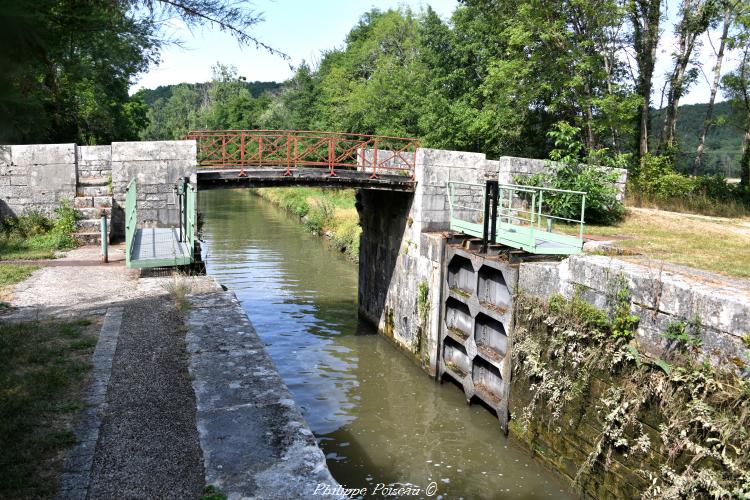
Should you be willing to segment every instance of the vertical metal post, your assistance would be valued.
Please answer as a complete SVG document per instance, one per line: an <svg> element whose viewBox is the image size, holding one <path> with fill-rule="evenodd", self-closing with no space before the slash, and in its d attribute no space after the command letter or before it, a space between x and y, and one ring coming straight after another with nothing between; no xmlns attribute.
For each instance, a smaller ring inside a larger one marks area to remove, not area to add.
<svg viewBox="0 0 750 500"><path fill-rule="evenodd" d="M284 176L290 176L291 174L291 134L287 132L287 142L286 146L287 148L286 157L287 155L286 160L287 168L285 174L284 172Z"/></svg>
<svg viewBox="0 0 750 500"><path fill-rule="evenodd" d="M484 196L484 215L483 226L482 249L482 253L486 254L488 250L488 243L490 220L491 190L492 189L491 184L492 181L487 181L485 185Z"/></svg>
<svg viewBox="0 0 750 500"><path fill-rule="evenodd" d="M329 165L330 177L336 177L334 168L335 146L335 141L334 137L330 137L328 143L328 161Z"/></svg>
<svg viewBox="0 0 750 500"><path fill-rule="evenodd" d="M179 237L178 241L183 242L183 212L184 188L184 180L180 178L177 182L176 190L177 194L179 226Z"/></svg>
<svg viewBox="0 0 750 500"><path fill-rule="evenodd" d="M102 259L102 263L108 263L108 241L107 218L105 209L100 211L101 219L101 237Z"/></svg>
<svg viewBox="0 0 750 500"><path fill-rule="evenodd" d="M378 142L376 138L373 143L373 164L372 162L373 168L373 172L370 177L370 178L374 179L378 178L377 174L378 152Z"/></svg>
<svg viewBox="0 0 750 500"><path fill-rule="evenodd" d="M584 215L585 215L586 195L584 195L586 194L582 195L581 212L581 219L579 233L579 239L582 243L583 239L583 236L585 220Z"/></svg>
<svg viewBox="0 0 750 500"><path fill-rule="evenodd" d="M490 215L490 240L494 243L496 242L497 230L497 218L499 195L499 185L498 181L488 181L488 185L492 188L491 200Z"/></svg>

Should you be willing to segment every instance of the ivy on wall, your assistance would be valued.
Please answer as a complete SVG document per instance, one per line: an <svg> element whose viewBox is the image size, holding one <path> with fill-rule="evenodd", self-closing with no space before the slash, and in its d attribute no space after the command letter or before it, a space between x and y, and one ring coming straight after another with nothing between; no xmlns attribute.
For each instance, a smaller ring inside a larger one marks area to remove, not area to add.
<svg viewBox="0 0 750 500"><path fill-rule="evenodd" d="M546 303L521 291L515 299L514 360L514 383L527 383L530 390L522 408L513 414L516 432L529 442L541 428L550 433L580 435L580 420L569 415L595 411L596 432L591 444L580 441L588 454L584 461L578 460L575 481L581 489L589 491L592 476L627 468L639 478L643 498L750 498L750 384L733 366L721 369L695 361L699 338L699 322L676 322L664 332L666 347L661 359L653 359L640 352L634 334L639 322L630 313L630 297L625 280L615 279L607 311L599 310L576 295L570 300L555 295Z"/></svg>

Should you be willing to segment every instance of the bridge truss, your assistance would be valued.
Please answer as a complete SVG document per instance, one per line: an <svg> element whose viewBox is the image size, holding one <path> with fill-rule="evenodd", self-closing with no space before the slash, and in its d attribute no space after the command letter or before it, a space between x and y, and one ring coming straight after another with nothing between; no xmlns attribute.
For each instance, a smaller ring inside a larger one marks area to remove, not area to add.
<svg viewBox="0 0 750 500"><path fill-rule="evenodd" d="M337 169L353 170L370 174L371 179L382 175L414 176L418 139L383 136L312 131L272 130L201 130L189 132L185 138L197 140L199 166L218 168L240 168L242 177L246 167L280 167L285 169L284 175L292 175L292 171L301 167L327 169L330 176L335 177Z"/></svg>

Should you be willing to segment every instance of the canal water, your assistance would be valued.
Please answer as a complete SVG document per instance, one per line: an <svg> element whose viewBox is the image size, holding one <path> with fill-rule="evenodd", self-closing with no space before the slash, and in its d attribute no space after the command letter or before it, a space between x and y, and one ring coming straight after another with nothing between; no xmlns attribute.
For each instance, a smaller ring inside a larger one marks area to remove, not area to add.
<svg viewBox="0 0 750 500"><path fill-rule="evenodd" d="M467 406L462 392L450 383L438 384L395 347L357 317L357 267L303 228L298 220L244 189L200 192L200 209L203 217L204 253L208 273L236 293L323 449L334 478L348 488L375 487L378 483L426 487L433 481L441 498L569 498L568 490L518 446L503 437L497 419L479 405Z"/></svg>

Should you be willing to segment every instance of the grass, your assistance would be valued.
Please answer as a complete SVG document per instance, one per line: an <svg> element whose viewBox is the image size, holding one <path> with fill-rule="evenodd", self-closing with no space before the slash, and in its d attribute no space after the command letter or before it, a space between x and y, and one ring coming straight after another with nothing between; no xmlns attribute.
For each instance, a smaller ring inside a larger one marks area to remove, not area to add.
<svg viewBox="0 0 750 500"><path fill-rule="evenodd" d="M750 217L750 207L740 201L734 200L717 200L709 197L704 194L694 194L689 196L666 199L658 199L634 192L637 188L629 187L631 191L628 195L627 204L634 207L655 209L690 214L705 215L709 216L737 218Z"/></svg>
<svg viewBox="0 0 750 500"><path fill-rule="evenodd" d="M5 287L21 282L28 278L35 270L39 269L40 266L34 265L0 264L0 291Z"/></svg>
<svg viewBox="0 0 750 500"><path fill-rule="evenodd" d="M54 258L56 251L72 248L76 245L73 236L75 230L77 214L69 202L64 201L56 210L56 217L53 221L40 211L31 211L18 217L9 217L0 221L0 260L10 260L43 259Z"/></svg>
<svg viewBox="0 0 750 500"><path fill-rule="evenodd" d="M333 244L353 260L357 260L359 255L359 239L361 232L358 214L355 207L355 191L350 189L325 189L303 187L299 188L266 188L255 191L257 194L286 210L302 218L304 224L311 232L328 236Z"/></svg>
<svg viewBox="0 0 750 500"><path fill-rule="evenodd" d="M623 222L612 226L586 226L584 234L615 239L614 246L639 253L647 257L736 277L750 278L750 218L723 218L630 207Z"/></svg>
<svg viewBox="0 0 750 500"><path fill-rule="evenodd" d="M91 334L88 320L70 322L45 321L14 324L0 323L0 498L45 498L54 496L63 450L76 442L71 430L75 413L83 407L80 398L81 388L90 369L89 360L96 342L95 336Z"/></svg>
<svg viewBox="0 0 750 500"><path fill-rule="evenodd" d="M41 234L26 238L15 236L8 236L4 235L0 236L0 260L27 260L50 259L55 257L55 252L68 247L68 245L61 242L60 236L56 234Z"/></svg>

